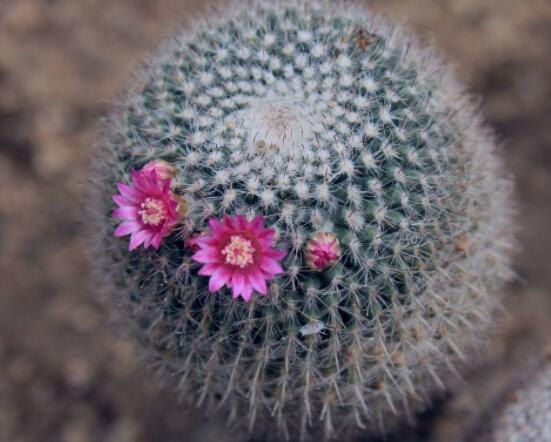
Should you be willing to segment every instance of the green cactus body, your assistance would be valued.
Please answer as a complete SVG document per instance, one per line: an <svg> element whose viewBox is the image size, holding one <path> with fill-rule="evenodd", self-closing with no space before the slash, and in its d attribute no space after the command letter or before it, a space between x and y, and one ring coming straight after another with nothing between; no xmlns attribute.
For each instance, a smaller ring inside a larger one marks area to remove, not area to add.
<svg viewBox="0 0 551 442"><path fill-rule="evenodd" d="M109 275L137 326L137 335L154 355L161 368L175 378L182 398L209 411L223 410L231 422L255 432L296 439L319 433L330 438L356 428L374 430L391 423L443 384L468 349L477 343L491 315L495 292L510 275L510 182L503 177L492 137L481 127L478 115L443 65L429 52L364 9L342 5L257 2L205 19L161 48L108 121L94 206L94 226L99 236L95 257L101 272ZM267 225L276 230L276 246L285 250L284 273L269 282L269 295L234 300L226 287L212 294L184 242L192 232L205 230L209 217L221 218L224 214L263 215ZM187 216L158 250L127 251L127 241L112 238L115 221L109 216L116 181L129 181L129 173L154 159L163 159L175 167L175 190L186 198ZM317 232L329 232L340 244L338 260L320 271L306 265L305 246Z"/></svg>

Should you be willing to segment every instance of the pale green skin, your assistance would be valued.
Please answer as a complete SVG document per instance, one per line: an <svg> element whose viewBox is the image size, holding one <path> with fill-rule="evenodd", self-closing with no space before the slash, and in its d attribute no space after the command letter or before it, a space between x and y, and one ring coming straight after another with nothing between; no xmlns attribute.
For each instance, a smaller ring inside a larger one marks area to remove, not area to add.
<svg viewBox="0 0 551 442"><path fill-rule="evenodd" d="M480 127L476 113L439 61L409 38L362 9L291 6L262 6L258 5L223 13L165 45L108 121L98 193L99 265L110 277L137 324L137 335L167 373L175 378L179 394L192 404L201 404L208 413L220 409L236 426L277 437L344 437L342 432L362 428L377 431L445 384L451 371L460 371L457 359L475 345L486 326L495 298L491 296L510 275L510 182L503 178L492 139ZM228 288L214 294L207 292L207 278L196 275L199 267L183 244L190 232L205 229L208 218L237 213L265 215L267 225L278 230L276 247L289 251L283 263L286 273L271 281L269 297L253 296L253 301L233 300ZM189 202L190 214L182 227L164 242L160 250L127 251L127 239L112 239L111 200L116 181L129 181L129 172L154 159L165 159L176 167L177 189ZM304 263L303 248L310 235L318 231L335 232L344 253L339 263L321 272L310 271Z"/></svg>

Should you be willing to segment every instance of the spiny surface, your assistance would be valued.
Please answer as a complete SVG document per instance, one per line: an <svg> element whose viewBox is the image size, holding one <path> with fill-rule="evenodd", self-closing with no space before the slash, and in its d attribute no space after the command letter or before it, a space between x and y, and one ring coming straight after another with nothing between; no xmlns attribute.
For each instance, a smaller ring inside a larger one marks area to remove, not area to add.
<svg viewBox="0 0 551 442"><path fill-rule="evenodd" d="M510 183L501 177L501 162L495 157L493 141L481 127L478 116L440 62L395 28L390 28L366 10L257 2L203 22L165 45L110 119L98 193L99 264L126 299L144 345L153 350L161 369L176 377L181 397L210 411L224 409L230 421L256 432L306 438L320 431L326 437L342 436L345 429L382 427L424 399L437 386L443 386L449 373L458 370L457 360L478 341L492 309L493 293L509 275L510 221ZM247 303L233 300L227 289L209 294L207 279L197 275L198 267L183 242L194 231L205 229L208 218L240 213L265 215L266 224L277 230L277 244L286 249L285 273L270 282L270 295ZM130 172L159 157L176 166L177 191L186 197L189 217L176 234L167 239L160 250L128 253L124 241L112 240L109 197L117 181L128 180ZM305 244L318 232L331 232L340 242L339 262L320 272L310 270L305 261Z"/></svg>
<svg viewBox="0 0 551 442"><path fill-rule="evenodd" d="M516 389L510 401L503 406L498 415L487 426L491 427L487 435L483 435L483 440L490 442L537 442L551 440L551 365L548 363L529 379L525 379L525 384L520 389Z"/></svg>

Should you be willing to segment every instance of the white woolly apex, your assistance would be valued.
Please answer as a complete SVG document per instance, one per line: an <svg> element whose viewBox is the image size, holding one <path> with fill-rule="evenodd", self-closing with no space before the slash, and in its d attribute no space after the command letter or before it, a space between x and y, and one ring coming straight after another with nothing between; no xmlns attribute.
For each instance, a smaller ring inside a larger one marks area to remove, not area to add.
<svg viewBox="0 0 551 442"><path fill-rule="evenodd" d="M239 127L243 128L248 135L247 143L248 154L265 157L283 157L295 160L300 163L310 149L312 139L313 125L316 119L307 109L301 108L299 100L291 98L275 98L267 97L251 101L248 107L237 113L234 118L235 124Z"/></svg>

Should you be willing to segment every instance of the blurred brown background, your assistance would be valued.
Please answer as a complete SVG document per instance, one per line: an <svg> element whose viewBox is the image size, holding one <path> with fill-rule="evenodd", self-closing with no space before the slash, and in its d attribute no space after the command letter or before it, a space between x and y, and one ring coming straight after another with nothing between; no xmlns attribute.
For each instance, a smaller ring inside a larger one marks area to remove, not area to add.
<svg viewBox="0 0 551 442"><path fill-rule="evenodd" d="M100 119L139 61L185 17L203 8L204 2L185 0L0 0L0 442L94 442L189 441L192 433L201 441L215 436L190 429L174 399L156 390L150 376L125 339L115 336L107 321L107 312L94 298L88 275L80 215L83 172L93 151L94 138ZM510 318L493 362L487 364L486 370L504 369L518 343L532 338L547 315L551 283L551 0L374 0L373 8L407 24L434 44L456 67L460 77L480 96L489 122L503 143L507 162L516 178L519 200L519 252L515 261L520 280L509 288ZM452 440L473 411L473 401L481 402L473 390L453 395L415 432L406 429L405 433L420 440ZM487 387L486 379L500 377L493 374L473 376L471 385Z"/></svg>

